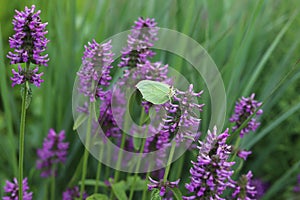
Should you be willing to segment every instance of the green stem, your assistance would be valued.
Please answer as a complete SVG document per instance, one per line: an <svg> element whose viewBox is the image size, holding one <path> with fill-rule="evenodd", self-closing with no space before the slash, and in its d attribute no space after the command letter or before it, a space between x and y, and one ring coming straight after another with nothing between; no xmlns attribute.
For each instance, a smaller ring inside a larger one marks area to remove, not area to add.
<svg viewBox="0 0 300 200"><path fill-rule="evenodd" d="M89 154L88 150L90 141L91 128L92 122L92 103L90 103L89 108L89 115L87 127L86 138L85 143L85 147L83 161L82 175L81 180L80 198L81 199L83 199L83 196L85 188L85 180L87 171L87 167Z"/></svg>
<svg viewBox="0 0 300 200"><path fill-rule="evenodd" d="M170 171L171 163L174 155L176 144L176 142L173 142L171 148L169 156L167 163L167 166L164 174L163 181L165 184L167 181L168 175Z"/></svg>
<svg viewBox="0 0 300 200"><path fill-rule="evenodd" d="M241 139L242 138L238 137L235 142L234 147L234 152L230 160L230 162L234 161L238 152L239 144L240 146Z"/></svg>
<svg viewBox="0 0 300 200"><path fill-rule="evenodd" d="M116 183L117 183L119 176L120 172L119 170L121 163L123 152L124 147L125 147L126 138L126 134L124 131L122 134L122 139L120 149L118 156L117 165L116 164L117 168L118 169L115 169L114 179L113 182ZM111 189L110 199L113 199L114 195L114 194Z"/></svg>
<svg viewBox="0 0 300 200"><path fill-rule="evenodd" d="M182 170L184 163L185 158L185 154L183 154L176 165L177 168L176 169L175 178L178 179L181 175Z"/></svg>
<svg viewBox="0 0 300 200"><path fill-rule="evenodd" d="M122 138L120 149L118 156L117 164L117 168L115 172L114 178L114 182L115 184L118 180L119 176L119 172L121 172L119 170L121 163L123 152L124 146L125 148L126 137L126 133L124 132L123 131Z"/></svg>
<svg viewBox="0 0 300 200"><path fill-rule="evenodd" d="M105 167L104 180L108 180L110 175L110 167L108 166ZM109 149L107 153L107 157L108 156L107 158L109 165L111 161L111 149ZM105 187L104 189L104 193L107 194L109 193L108 188L109 187Z"/></svg>
<svg viewBox="0 0 300 200"><path fill-rule="evenodd" d="M26 102L28 90L28 83L26 80L24 87L22 98L21 118L20 128L20 132L19 151L19 178L18 182L19 186L19 190L18 194L19 196L19 200L22 200L23 198L23 171L24 153L24 144L25 128L26 110Z"/></svg>
<svg viewBox="0 0 300 200"><path fill-rule="evenodd" d="M140 150L140 154L138 160L138 164L137 162L135 173L133 182L131 186L129 200L131 200L133 196L136 180L138 175L138 171L140 167L141 161L145 146L146 140L145 136L148 134L149 126L147 126L147 129L146 129L144 137L142 142L142 146Z"/></svg>
<svg viewBox="0 0 300 200"><path fill-rule="evenodd" d="M142 200L146 200L146 195L148 190L146 189L144 189L142 195ZM147 180L150 174L150 171L148 169L146 176L146 178Z"/></svg>
<svg viewBox="0 0 300 200"><path fill-rule="evenodd" d="M77 177L79 177L82 170L83 162L83 156L81 156L81 158L77 165L77 167L72 177L67 185L67 187L71 187L76 184L77 184L79 178Z"/></svg>
<svg viewBox="0 0 300 200"><path fill-rule="evenodd" d="M103 154L103 149L101 144L101 146L99 155L99 159L100 161L98 162L96 176L96 182L94 191L95 195L98 191L99 184L101 171L102 166L101 162Z"/></svg>
<svg viewBox="0 0 300 200"><path fill-rule="evenodd" d="M128 110L127 108L125 115L124 128L122 134L122 139L119 152L115 171L114 176L114 183L117 183L119 178L120 171L119 170L121 163L123 154L123 150L125 146L126 139L126 135L129 128L128 126L129 126L128 122L129 116ZM113 199L114 195L112 191L111 190L110 199Z"/></svg>
<svg viewBox="0 0 300 200"><path fill-rule="evenodd" d="M117 183L119 176L120 171L119 170L120 167L123 154L123 150L125 146L126 139L126 135L129 128L128 125L129 125L128 122L129 116L128 109L125 114L124 129L122 133L122 139L119 153L118 154L117 167L116 171L115 169L114 179L114 183Z"/></svg>
<svg viewBox="0 0 300 200"><path fill-rule="evenodd" d="M133 196L134 190L134 188L138 174L137 173L140 167L142 155L144 151L146 141L146 137L148 133L149 129L149 128L148 124L147 127L144 133L144 135L142 141L142 145L139 153L140 153L138 160L138 162L136 166L134 178L133 182L131 186L129 198L129 200L131 200ZM144 107L141 110L140 118L139 123L140 126L143 126L144 119L146 115Z"/></svg>
<svg viewBox="0 0 300 200"><path fill-rule="evenodd" d="M53 173L51 177L51 200L55 200L55 170L53 170Z"/></svg>

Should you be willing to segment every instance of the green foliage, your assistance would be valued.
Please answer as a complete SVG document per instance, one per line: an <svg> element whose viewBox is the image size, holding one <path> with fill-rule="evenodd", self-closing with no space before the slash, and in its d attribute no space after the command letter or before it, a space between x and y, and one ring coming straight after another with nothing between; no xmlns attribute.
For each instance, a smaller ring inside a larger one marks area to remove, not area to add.
<svg viewBox="0 0 300 200"><path fill-rule="evenodd" d="M134 178L136 178L132 176L128 176L126 181L126 185L128 186L127 190L129 190L131 185L134 184L135 184L134 186L134 190L136 191L140 191L147 190L147 183L146 185L147 181L142 179L140 179L142 178L138 176L138 178L137 176L135 181Z"/></svg>
<svg viewBox="0 0 300 200"><path fill-rule="evenodd" d="M85 200L108 200L109 199L106 195L102 194L94 194L90 196Z"/></svg>
<svg viewBox="0 0 300 200"><path fill-rule="evenodd" d="M181 191L177 188L170 188L173 193L174 197L178 200L182 200L182 195Z"/></svg>
<svg viewBox="0 0 300 200"><path fill-rule="evenodd" d="M161 200L162 199L160 195L159 196L160 191L157 189L153 189L151 193L151 200Z"/></svg>
<svg viewBox="0 0 300 200"><path fill-rule="evenodd" d="M125 192L126 191L126 187L127 187L124 181L121 181L117 183L112 183L111 181L111 185L112 191L117 198L117 199L122 200L126 200L128 199Z"/></svg>

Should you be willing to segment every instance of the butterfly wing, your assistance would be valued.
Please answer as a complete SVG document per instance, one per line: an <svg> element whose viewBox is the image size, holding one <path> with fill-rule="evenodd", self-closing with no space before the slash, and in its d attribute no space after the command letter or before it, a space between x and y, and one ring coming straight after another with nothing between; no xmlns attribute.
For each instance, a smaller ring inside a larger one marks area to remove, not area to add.
<svg viewBox="0 0 300 200"><path fill-rule="evenodd" d="M142 80L135 86L138 88L142 95L145 100L157 105L162 104L163 104L169 100L169 99L168 95L170 90L170 86L167 84L155 81L147 80Z"/></svg>

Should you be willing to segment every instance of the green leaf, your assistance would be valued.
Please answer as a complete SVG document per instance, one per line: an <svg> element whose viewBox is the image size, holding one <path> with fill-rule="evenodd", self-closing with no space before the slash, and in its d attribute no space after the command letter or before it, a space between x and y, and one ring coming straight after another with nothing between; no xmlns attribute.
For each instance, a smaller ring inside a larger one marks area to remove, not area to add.
<svg viewBox="0 0 300 200"><path fill-rule="evenodd" d="M94 194L90 196L85 200L108 200L108 197L106 195L102 194Z"/></svg>
<svg viewBox="0 0 300 200"><path fill-rule="evenodd" d="M77 118L73 126L73 130L76 130L88 117L88 115L87 114L81 113Z"/></svg>
<svg viewBox="0 0 300 200"><path fill-rule="evenodd" d="M133 137L133 145L135 150L139 150L141 146L142 140L142 138L137 137Z"/></svg>
<svg viewBox="0 0 300 200"><path fill-rule="evenodd" d="M167 84L155 81L147 80L141 80L136 86L138 89L142 94L142 95L145 100L157 105L166 103L173 95L173 91L171 87Z"/></svg>
<svg viewBox="0 0 300 200"><path fill-rule="evenodd" d="M285 188L286 184L288 179L299 170L300 165L300 161L298 161L278 179L277 180L266 192L262 198L262 200L273 199L272 196L273 198L276 194L277 193Z"/></svg>
<svg viewBox="0 0 300 200"><path fill-rule="evenodd" d="M182 196L181 191L177 188L170 188L174 195L177 200L182 200Z"/></svg>
<svg viewBox="0 0 300 200"><path fill-rule="evenodd" d="M288 29L294 20L297 15L297 13L295 12L286 23L284 27L282 27L281 31L278 33L276 37L267 50L258 64L248 82L244 91L243 92L243 96L244 96L250 93L250 91L255 83L256 83L258 77L259 79L260 75L261 71L262 73L263 68L267 62L270 57L271 57L272 53L281 40Z"/></svg>
<svg viewBox="0 0 300 200"><path fill-rule="evenodd" d="M121 181L117 183L112 183L112 181L110 180L113 193L114 193L118 200L126 200L128 199L126 195L126 191L125 193L127 187L124 181Z"/></svg>
<svg viewBox="0 0 300 200"><path fill-rule="evenodd" d="M142 191L147 190L147 181L142 179L140 178L142 177L137 176L135 182L134 179L136 177L130 176L129 176L126 181L126 185L131 186L132 184L136 184L134 186L134 190L137 191Z"/></svg>
<svg viewBox="0 0 300 200"><path fill-rule="evenodd" d="M160 195L159 196L160 191L157 189L153 189L151 193L151 200L161 200L162 199Z"/></svg>
<svg viewBox="0 0 300 200"><path fill-rule="evenodd" d="M92 179L86 179L85 181L85 185L91 186L95 186L96 184L96 180ZM103 187L109 187L102 181L98 181L98 186ZM79 181L79 186L81 183L81 181Z"/></svg>

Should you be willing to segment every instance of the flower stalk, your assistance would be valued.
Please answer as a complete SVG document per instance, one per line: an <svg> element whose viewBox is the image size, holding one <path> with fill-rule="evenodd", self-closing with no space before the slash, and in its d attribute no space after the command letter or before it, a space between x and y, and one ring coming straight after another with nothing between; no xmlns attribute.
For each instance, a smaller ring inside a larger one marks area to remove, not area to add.
<svg viewBox="0 0 300 200"><path fill-rule="evenodd" d="M84 194L85 186L85 180L87 172L88 159L89 155L88 149L89 149L90 140L92 124L92 112L91 114L92 108L93 103L90 103L89 108L89 115L87 127L86 138L85 143L85 147L83 159L82 177L81 178L80 196L80 199L82 199Z"/></svg>
<svg viewBox="0 0 300 200"><path fill-rule="evenodd" d="M21 117L20 129L20 133L19 138L20 136L19 147L19 175L18 179L19 187L19 200L23 200L23 171L24 153L24 142L25 132L26 114L26 102L28 90L27 83L27 81L25 85L24 84L24 89L22 97Z"/></svg>

